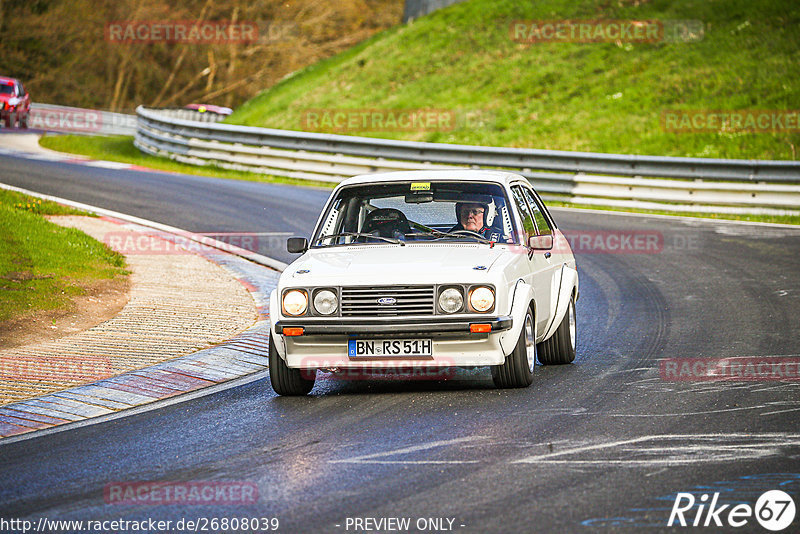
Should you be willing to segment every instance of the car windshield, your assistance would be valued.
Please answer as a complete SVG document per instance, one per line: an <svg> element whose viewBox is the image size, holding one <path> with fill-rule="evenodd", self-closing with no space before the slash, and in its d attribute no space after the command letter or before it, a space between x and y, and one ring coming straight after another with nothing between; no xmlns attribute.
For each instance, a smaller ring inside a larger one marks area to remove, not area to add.
<svg viewBox="0 0 800 534"><path fill-rule="evenodd" d="M14 89L13 85L10 85L0 84L0 94L14 94Z"/></svg>
<svg viewBox="0 0 800 534"><path fill-rule="evenodd" d="M504 190L499 184L478 182L436 181L425 182L406 182L377 183L344 187L330 204L312 240L311 247L361 244L392 243L401 245L412 242L466 242L518 244L517 235ZM483 216L480 231L472 231L460 225L456 213L456 208L474 210L477 217Z"/></svg>

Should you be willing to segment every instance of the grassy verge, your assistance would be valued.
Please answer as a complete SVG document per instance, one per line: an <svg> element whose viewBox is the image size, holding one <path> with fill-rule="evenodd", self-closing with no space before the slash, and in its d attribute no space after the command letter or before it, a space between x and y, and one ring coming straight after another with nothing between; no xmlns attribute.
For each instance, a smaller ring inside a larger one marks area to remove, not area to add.
<svg viewBox="0 0 800 534"><path fill-rule="evenodd" d="M42 215L63 215L84 214L83 212L14 192L0 190L0 296L0 327L4 321L14 320L34 311L67 309L70 304L70 297L85 294L85 286L93 281L127 275L124 257L80 231L58 226L46 220Z"/></svg>
<svg viewBox="0 0 800 534"><path fill-rule="evenodd" d="M335 184L231 170L211 166L207 167L185 164L165 158L157 157L142 153L133 144L133 136L93 136L71 135L49 135L40 138L40 145L46 148L66 153L83 155L96 159L130 164L157 170L204 176L273 183L332 188Z"/></svg>
<svg viewBox="0 0 800 534"><path fill-rule="evenodd" d="M290 184L295 185L322 187L332 189L336 184L328 182L317 182L306 180L286 179L245 172L195 166L142 154L133 146L131 137L93 137L74 135L44 136L39 143L47 148L75 154L80 154L99 159L135 164L162 170L215 177ZM728 214L674 212L663 210L649 210L583 205L550 201L548 205L602 210L689 216L705 218L793 224L800 224L800 216L787 216Z"/></svg>

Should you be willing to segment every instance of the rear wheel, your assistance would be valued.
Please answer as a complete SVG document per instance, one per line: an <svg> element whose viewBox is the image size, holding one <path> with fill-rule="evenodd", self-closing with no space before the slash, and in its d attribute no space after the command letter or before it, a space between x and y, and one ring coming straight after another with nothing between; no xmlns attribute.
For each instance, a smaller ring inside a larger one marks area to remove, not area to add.
<svg viewBox="0 0 800 534"><path fill-rule="evenodd" d="M555 333L547 340L538 345L538 357L540 362L544 365L568 364L574 361L576 353L576 326L574 297L570 299L567 311Z"/></svg>
<svg viewBox="0 0 800 534"><path fill-rule="evenodd" d="M495 385L500 388L519 388L529 386L533 380L533 371L536 359L536 351L534 321L532 310L528 309L520 336L513 352L507 356L503 364L492 367L492 376Z"/></svg>
<svg viewBox="0 0 800 534"><path fill-rule="evenodd" d="M269 346L269 372L271 384L276 393L280 395L292 396L307 395L312 389L315 382L315 370L302 370L289 368L278 353L272 336L270 333Z"/></svg>

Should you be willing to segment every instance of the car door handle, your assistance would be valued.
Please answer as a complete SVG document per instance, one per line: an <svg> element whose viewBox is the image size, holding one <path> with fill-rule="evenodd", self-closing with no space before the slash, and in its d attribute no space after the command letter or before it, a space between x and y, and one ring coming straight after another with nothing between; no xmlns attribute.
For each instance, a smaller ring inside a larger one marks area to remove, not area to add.
<svg viewBox="0 0 800 534"><path fill-rule="evenodd" d="M551 256L551 252L547 251L544 255L546 259L549 259Z"/></svg>

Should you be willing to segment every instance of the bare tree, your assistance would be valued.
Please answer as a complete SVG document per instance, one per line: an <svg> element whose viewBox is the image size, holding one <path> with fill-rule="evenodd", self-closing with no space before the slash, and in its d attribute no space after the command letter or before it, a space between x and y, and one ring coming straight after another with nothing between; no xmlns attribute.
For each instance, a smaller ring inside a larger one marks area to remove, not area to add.
<svg viewBox="0 0 800 534"><path fill-rule="evenodd" d="M47 2L0 1L0 71L24 78L36 101L128 111L143 103L157 106L180 105L195 101L236 106L296 70L343 50L383 29L399 22L402 11L402 0L235 0L184 0L179 3L167 0L51 0ZM256 40L221 43L181 43L167 42L133 43L110 39L107 33L108 23L139 21L167 22L189 20L257 24L258 34Z"/></svg>

